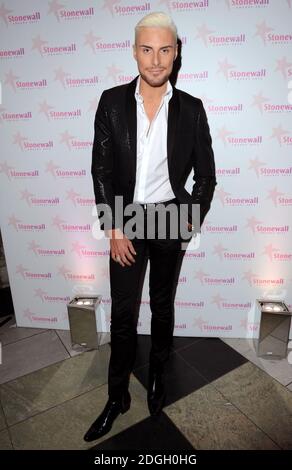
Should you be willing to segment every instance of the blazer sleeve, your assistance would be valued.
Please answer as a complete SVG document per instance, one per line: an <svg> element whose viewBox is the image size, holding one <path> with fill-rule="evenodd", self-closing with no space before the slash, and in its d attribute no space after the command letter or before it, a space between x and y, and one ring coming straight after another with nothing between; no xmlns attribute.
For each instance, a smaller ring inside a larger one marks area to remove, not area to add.
<svg viewBox="0 0 292 470"><path fill-rule="evenodd" d="M114 202L113 175L114 158L113 151L112 136L105 92L103 92L101 96L95 117L94 126L94 137L92 155L92 161L91 170L95 199L97 206L97 211L101 224L100 226L102 230L115 228L114 211Z"/></svg>
<svg viewBox="0 0 292 470"><path fill-rule="evenodd" d="M206 114L205 110L201 101L200 102L200 107L197 119L195 134L195 144L193 154L193 167L194 173L193 178L194 182L192 190L192 197L193 203L200 204L200 224L201 226L208 211L209 211L216 184L216 179L214 155L212 147L212 141Z"/></svg>

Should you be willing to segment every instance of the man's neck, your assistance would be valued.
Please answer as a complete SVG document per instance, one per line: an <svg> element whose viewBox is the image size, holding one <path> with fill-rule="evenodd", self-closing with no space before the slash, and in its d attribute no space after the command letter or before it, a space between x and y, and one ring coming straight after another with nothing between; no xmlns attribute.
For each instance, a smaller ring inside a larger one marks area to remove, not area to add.
<svg viewBox="0 0 292 470"><path fill-rule="evenodd" d="M139 93L143 96L144 100L147 99L145 100L153 101L160 100L165 93L166 93L167 87L167 82L166 82L162 85L159 87L153 87L146 82L144 81L142 77L140 77L140 82Z"/></svg>

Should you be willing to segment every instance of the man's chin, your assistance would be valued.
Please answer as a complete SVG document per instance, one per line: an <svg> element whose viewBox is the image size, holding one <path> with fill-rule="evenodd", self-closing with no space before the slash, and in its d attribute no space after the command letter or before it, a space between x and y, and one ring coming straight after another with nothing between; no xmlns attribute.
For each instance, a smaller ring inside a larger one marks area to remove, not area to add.
<svg viewBox="0 0 292 470"><path fill-rule="evenodd" d="M141 75L142 78L149 86L154 87L160 87L164 85L168 80L169 77L168 76L158 77L148 77Z"/></svg>

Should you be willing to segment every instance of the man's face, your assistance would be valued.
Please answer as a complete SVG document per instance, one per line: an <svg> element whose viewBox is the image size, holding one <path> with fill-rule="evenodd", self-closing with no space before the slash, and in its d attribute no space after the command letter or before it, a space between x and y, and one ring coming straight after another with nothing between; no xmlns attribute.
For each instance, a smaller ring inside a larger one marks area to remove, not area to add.
<svg viewBox="0 0 292 470"><path fill-rule="evenodd" d="M133 47L134 58L136 59L139 72L143 80L149 85L153 87L158 87L166 83L171 73L173 67L173 63L177 55L177 46L172 32L169 28L149 27L144 27L139 30L136 40L136 43Z"/></svg>

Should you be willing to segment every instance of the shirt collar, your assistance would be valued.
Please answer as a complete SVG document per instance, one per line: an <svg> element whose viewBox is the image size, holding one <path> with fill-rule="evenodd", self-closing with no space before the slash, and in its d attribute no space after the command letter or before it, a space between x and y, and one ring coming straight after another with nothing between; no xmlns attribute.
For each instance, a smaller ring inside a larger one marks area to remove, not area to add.
<svg viewBox="0 0 292 470"><path fill-rule="evenodd" d="M136 101L140 103L143 103L143 98L141 94L139 93L140 83L141 78L139 74L136 85L135 94ZM163 99L166 99L168 102L171 98L173 93L173 88L169 80L167 82L167 88L165 94L163 95Z"/></svg>

